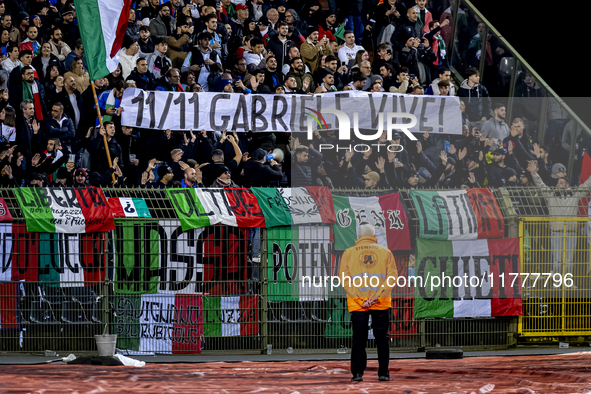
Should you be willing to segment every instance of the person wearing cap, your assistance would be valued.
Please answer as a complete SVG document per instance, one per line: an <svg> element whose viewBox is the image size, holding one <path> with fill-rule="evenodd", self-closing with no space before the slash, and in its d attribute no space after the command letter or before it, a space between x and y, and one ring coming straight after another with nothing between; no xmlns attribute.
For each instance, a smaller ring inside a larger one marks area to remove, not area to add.
<svg viewBox="0 0 591 394"><path fill-rule="evenodd" d="M83 168L77 168L73 173L72 178L73 176L73 181L72 183L73 187L83 187L90 186L90 182L89 184L87 177L88 178L86 170Z"/></svg>
<svg viewBox="0 0 591 394"><path fill-rule="evenodd" d="M230 187L235 188L239 187L231 178L232 175L230 171L227 167L221 167L217 169L217 175L216 180L212 183L210 187L215 188L225 188Z"/></svg>
<svg viewBox="0 0 591 394"><path fill-rule="evenodd" d="M67 43L72 48L76 42L80 37L78 26L74 22L73 5L69 5L64 8L62 12L62 22L58 25L63 33L63 38Z"/></svg>
<svg viewBox="0 0 591 394"><path fill-rule="evenodd" d="M368 189L376 189L380 183L381 178L379 173L378 175L378 173L374 171L370 171L370 172L361 176L364 178L365 188Z"/></svg>
<svg viewBox="0 0 591 394"><path fill-rule="evenodd" d="M55 180L52 184L51 186L54 187L69 187L72 185L71 180L70 174L66 168L64 167L60 167L57 171L55 178Z"/></svg>
<svg viewBox="0 0 591 394"><path fill-rule="evenodd" d="M489 186L494 187L504 187L503 176L503 172L505 168L509 167L515 170L515 173L522 169L517 162L513 154L508 152L504 148L500 147L492 151L493 155L493 161L488 169L489 179Z"/></svg>
<svg viewBox="0 0 591 394"><path fill-rule="evenodd" d="M230 24L232 28L233 36L238 37L243 37L244 33L244 24L246 20L249 16L248 6L244 4L236 4L236 15L230 18Z"/></svg>
<svg viewBox="0 0 591 394"><path fill-rule="evenodd" d="M323 37L323 39L319 41L318 26L308 28L306 35L306 41L300 47L300 52L302 59L307 66L312 74L320 67L322 55L328 56L334 55L328 44L329 42L328 37Z"/></svg>
<svg viewBox="0 0 591 394"><path fill-rule="evenodd" d="M271 35L275 34L277 33L270 28L270 23L267 17L263 16L258 20L257 25L259 32L259 33L263 38L263 39L266 44Z"/></svg>
<svg viewBox="0 0 591 394"><path fill-rule="evenodd" d="M509 167L505 167L507 168L504 168L502 174L502 178L503 186L516 186L517 184L517 174L515 170Z"/></svg>
<svg viewBox="0 0 591 394"><path fill-rule="evenodd" d="M161 189L165 189L171 186L169 184L174 178L174 173L172 168L167 165L161 165L157 170L158 178L159 178L157 182L150 185L152 188Z"/></svg>
<svg viewBox="0 0 591 394"><path fill-rule="evenodd" d="M283 178L283 174L277 162L273 159L267 161L267 152L260 148L254 151L251 159L246 162L244 166L244 187L266 187L270 186L272 182L278 182Z"/></svg>

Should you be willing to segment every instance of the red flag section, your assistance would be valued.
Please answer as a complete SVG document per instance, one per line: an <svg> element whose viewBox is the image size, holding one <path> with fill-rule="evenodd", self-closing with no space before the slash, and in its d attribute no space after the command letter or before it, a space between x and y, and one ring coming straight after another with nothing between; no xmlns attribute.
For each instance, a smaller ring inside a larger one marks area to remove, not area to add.
<svg viewBox="0 0 591 394"><path fill-rule="evenodd" d="M386 229L388 248L391 250L411 250L409 223L408 216L407 214L399 193L387 194L379 197L379 203L386 221Z"/></svg>
<svg viewBox="0 0 591 394"><path fill-rule="evenodd" d="M237 227L265 227L265 221L263 213L255 196L250 189L244 188L225 188L226 197L235 216L237 221Z"/></svg>
<svg viewBox="0 0 591 394"><path fill-rule="evenodd" d="M240 326L240 335L259 335L259 309L258 296L254 295L252 296L240 296L239 306L240 314L239 320Z"/></svg>
<svg viewBox="0 0 591 394"><path fill-rule="evenodd" d="M18 329L19 327L17 316L17 289L18 283L0 283L0 329Z"/></svg>
<svg viewBox="0 0 591 394"><path fill-rule="evenodd" d="M202 340L203 336L203 301L202 296L193 295L175 295L175 309L173 319L173 335L172 350L173 354L188 353L201 353Z"/></svg>
<svg viewBox="0 0 591 394"><path fill-rule="evenodd" d="M583 158L580 178L579 185L585 182L591 175L591 157L589 154L589 152L585 152Z"/></svg>
<svg viewBox="0 0 591 394"><path fill-rule="evenodd" d="M487 241L491 265L491 272L493 275L492 285L491 316L519 316L523 315L521 293L521 277L507 274L511 272L520 274L519 253L519 238L507 238L505 239L490 239Z"/></svg>
<svg viewBox="0 0 591 394"><path fill-rule="evenodd" d="M11 215L4 198L0 197L0 222L11 222L13 219L12 215Z"/></svg>
<svg viewBox="0 0 591 394"><path fill-rule="evenodd" d="M15 281L23 280L28 281L38 281L39 263L40 250L39 247L39 233L31 233L27 231L25 223L15 223L12 227L12 236L13 240L12 253L12 280Z"/></svg>
<svg viewBox="0 0 591 394"><path fill-rule="evenodd" d="M323 223L333 224L336 222L334 209L334 205L332 197L332 193L328 187L304 187L309 192L311 197L315 200L322 219Z"/></svg>
<svg viewBox="0 0 591 394"><path fill-rule="evenodd" d="M502 212L493 193L489 189L481 188L476 188L472 189L468 189L467 192L473 210L476 215L478 227L478 239L501 238L505 236L504 221Z"/></svg>
<svg viewBox="0 0 591 394"><path fill-rule="evenodd" d="M100 188L92 187L86 187L82 188L74 188L83 215L86 220L86 233L92 232L111 231L115 229L113 215L106 198Z"/></svg>

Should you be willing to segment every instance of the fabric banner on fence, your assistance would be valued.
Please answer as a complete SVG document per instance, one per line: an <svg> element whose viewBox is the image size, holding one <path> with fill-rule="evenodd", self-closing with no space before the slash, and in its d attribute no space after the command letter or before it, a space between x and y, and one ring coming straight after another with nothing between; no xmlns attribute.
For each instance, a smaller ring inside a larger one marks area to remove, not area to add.
<svg viewBox="0 0 591 394"><path fill-rule="evenodd" d="M292 226L290 227L276 227L269 230L267 234L268 242L268 276L269 280L268 293L270 301L313 301L328 299L327 287L311 280L321 281L323 277L330 275L332 271L332 240L329 226Z"/></svg>
<svg viewBox="0 0 591 394"><path fill-rule="evenodd" d="M149 294L145 295L115 295L115 317L113 333L117 334L117 348L141 352L173 354L186 353L201 353L203 330L203 305L202 296L195 294Z"/></svg>
<svg viewBox="0 0 591 394"><path fill-rule="evenodd" d="M3 197L0 197L0 222L12 222L13 218L11 214Z"/></svg>
<svg viewBox="0 0 591 394"><path fill-rule="evenodd" d="M351 127L357 129L386 130L390 124L397 130L402 130L399 125L412 123L409 129L412 133L460 134L462 121L458 97L424 96L414 96L386 93L342 92L338 94L298 95L249 95L207 92L197 93L146 91L129 87L124 93L121 104L126 109L122 114L122 125L132 127L165 130L229 130L261 132L292 132L307 131L309 126L315 129L319 127L315 119L317 114L321 114L323 127L334 129L348 121ZM337 115L340 121L337 126ZM350 134L349 127L346 132Z"/></svg>
<svg viewBox="0 0 591 394"><path fill-rule="evenodd" d="M251 296L215 297L205 297L204 306L204 326L204 337L221 337L251 335L259 335L259 303L258 296L253 295Z"/></svg>
<svg viewBox="0 0 591 394"><path fill-rule="evenodd" d="M251 190L256 197L263 213L265 217L265 223L267 228L278 226L285 226L295 224L308 224L323 223L330 224L335 223L335 218L332 195L329 188L325 187L298 187L296 188L252 188Z"/></svg>
<svg viewBox="0 0 591 394"><path fill-rule="evenodd" d="M415 265L417 280L415 291L414 318L507 316L517 316L522 315L521 285L519 257L519 238L463 241L438 241L417 239L417 256Z"/></svg>
<svg viewBox="0 0 591 394"><path fill-rule="evenodd" d="M1 223L0 228L0 253L2 253L2 264L0 268L0 281L13 281L48 282L48 286L63 287L72 287L91 286L105 279L105 264L103 252L105 247L103 237L101 233L76 234L32 233L27 231L24 224Z"/></svg>
<svg viewBox="0 0 591 394"><path fill-rule="evenodd" d="M151 216L145 201L144 199L136 198L121 198L113 197L108 199L108 202L114 217L139 217L150 218Z"/></svg>
<svg viewBox="0 0 591 394"><path fill-rule="evenodd" d="M265 227L264 215L255 196L249 189L241 188L211 189L187 188L180 189L167 189L166 192L182 224L184 231L210 226L218 223L238 227Z"/></svg>
<svg viewBox="0 0 591 394"><path fill-rule="evenodd" d="M223 226L213 226L202 229L183 230L178 220L147 220L117 219L114 233L115 275L114 292L121 294L152 294L156 293L187 294L206 292L211 295L239 294L247 292L251 269L247 264L248 246L248 229Z"/></svg>
<svg viewBox="0 0 591 394"><path fill-rule="evenodd" d="M495 197L489 189L470 189L467 191L463 190L457 191L427 191L411 190L410 194L414 202L419 220L419 228L418 237L423 239L444 240L466 240L492 238L500 238L504 236L504 219Z"/></svg>
<svg viewBox="0 0 591 394"><path fill-rule="evenodd" d="M354 245L358 238L357 233L360 225L368 223L374 225L376 229L376 237L380 245L387 247L391 250L410 250L410 243L409 220L403 203L398 193L394 193L377 197L349 197L333 196L336 223L333 225L335 242L335 250L343 250Z"/></svg>
<svg viewBox="0 0 591 394"><path fill-rule="evenodd" d="M82 188L15 188L15 194L26 220L27 230L31 232L66 233L80 233L110 231L114 229L114 219L106 199L101 189L94 187L86 187Z"/></svg>

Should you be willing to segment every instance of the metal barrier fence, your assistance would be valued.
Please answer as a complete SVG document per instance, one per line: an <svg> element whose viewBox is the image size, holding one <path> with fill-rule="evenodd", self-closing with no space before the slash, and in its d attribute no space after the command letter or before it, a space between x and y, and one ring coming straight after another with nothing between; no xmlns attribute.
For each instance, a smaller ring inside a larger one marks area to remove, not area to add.
<svg viewBox="0 0 591 394"><path fill-rule="evenodd" d="M253 229L219 226L183 231L174 210L162 192L149 190L103 189L107 196L144 198L152 215L151 219L117 219L115 231L103 234L60 234L28 233L12 190L0 191L15 221L0 225L2 262L0 273L0 351L7 353L57 351L91 352L95 350L94 335L105 332L118 334L118 347L131 353L235 353L271 351L275 353L347 352L351 345L351 325L344 295L313 288L301 289L303 274L330 275L338 272L341 252L333 250L330 226L319 225L260 230L260 261L251 257L252 240L259 237ZM390 330L392 350L411 351L423 348L460 346L484 348L507 347L516 344L515 335L526 337L591 336L590 308L586 296L589 291L589 237L578 231L571 241L563 234L562 262L572 252L574 283L579 289L552 291L540 287L524 288L524 316L520 318L491 318L413 319L414 288L398 289L394 295ZM519 220L519 233L522 243L522 273L547 272L552 264L552 247L559 248L558 237L549 229L559 223L577 223L577 231L590 227L587 217L573 218L521 217L524 206L533 212L544 207L544 199L530 199L527 206L514 199L517 190L494 190L505 217L508 236L517 236L517 226L512 227L513 220ZM399 275L414 272L414 255L396 256ZM407 191L400 191L410 214L412 228L417 226L416 211ZM333 190L334 195L369 196L369 191ZM6 269L11 266L17 270L18 277L6 280ZM370 195L393 192L384 190Z"/></svg>

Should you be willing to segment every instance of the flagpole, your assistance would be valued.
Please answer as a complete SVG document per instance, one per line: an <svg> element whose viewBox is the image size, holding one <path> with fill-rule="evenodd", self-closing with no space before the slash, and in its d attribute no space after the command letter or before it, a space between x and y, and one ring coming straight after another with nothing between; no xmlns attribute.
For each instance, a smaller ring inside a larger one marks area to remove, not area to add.
<svg viewBox="0 0 591 394"><path fill-rule="evenodd" d="M103 122L100 110L98 103L98 99L96 93L95 85L93 80L91 84L94 100L98 118L100 126L101 130L104 126L103 127ZM108 146L108 144L106 136L106 129L105 131L105 135L103 135L103 141L106 153L109 168L113 167ZM112 181L114 185L116 182L115 174L113 172L112 177Z"/></svg>

